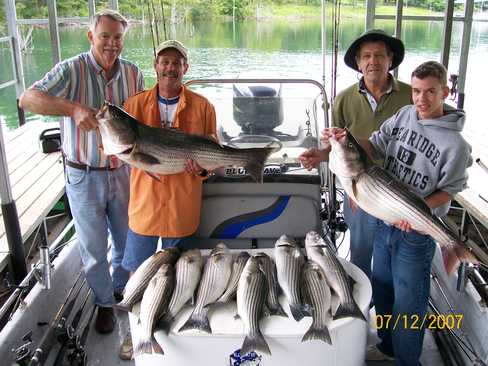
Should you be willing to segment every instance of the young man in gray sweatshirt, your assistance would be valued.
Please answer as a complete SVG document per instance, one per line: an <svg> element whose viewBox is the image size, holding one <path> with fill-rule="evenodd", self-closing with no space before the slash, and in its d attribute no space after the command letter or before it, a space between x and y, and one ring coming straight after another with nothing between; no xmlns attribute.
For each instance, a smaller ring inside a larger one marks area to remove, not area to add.
<svg viewBox="0 0 488 366"><path fill-rule="evenodd" d="M446 214L453 196L465 188L467 180L467 169L472 163L471 148L461 135L465 120L465 113L443 103L449 92L447 84L447 72L443 65L433 61L422 63L413 71L411 80L413 105L405 106L389 119L367 140L361 140L361 144L373 158L383 158L383 166L408 188L423 198L434 214L441 216ZM379 220L374 242L372 279L373 297L377 316L393 319L389 325L377 330L382 343L367 351L366 359L380 361L394 358L396 365L420 366L419 358L421 354L424 332L421 325L427 311L430 286L430 270L436 244L430 236L412 230L409 222L401 221L391 226ZM340 129L326 129L323 138L326 142L333 133L336 137L346 131ZM415 319L419 319L417 326L413 326ZM401 319L397 324L396 319Z"/></svg>

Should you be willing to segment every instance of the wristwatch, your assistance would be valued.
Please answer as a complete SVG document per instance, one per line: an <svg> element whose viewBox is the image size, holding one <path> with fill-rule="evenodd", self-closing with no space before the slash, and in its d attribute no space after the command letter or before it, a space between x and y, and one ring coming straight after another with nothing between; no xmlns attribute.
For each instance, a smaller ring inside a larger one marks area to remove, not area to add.
<svg viewBox="0 0 488 366"><path fill-rule="evenodd" d="M206 169L202 169L202 170L199 174L200 177L207 177L208 175L208 171Z"/></svg>

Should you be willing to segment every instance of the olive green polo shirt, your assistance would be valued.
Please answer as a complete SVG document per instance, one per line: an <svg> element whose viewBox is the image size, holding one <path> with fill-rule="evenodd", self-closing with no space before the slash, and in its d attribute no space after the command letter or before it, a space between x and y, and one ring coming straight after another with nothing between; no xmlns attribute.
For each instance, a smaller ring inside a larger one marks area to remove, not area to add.
<svg viewBox="0 0 488 366"><path fill-rule="evenodd" d="M379 100L375 111L373 111L365 92L361 90L360 81L344 90L336 96L332 112L332 125L337 127L346 128L357 138L369 138L373 131L378 130L382 123L397 112L402 107L406 105L412 104L411 95L411 86L392 77L391 91L384 94Z"/></svg>

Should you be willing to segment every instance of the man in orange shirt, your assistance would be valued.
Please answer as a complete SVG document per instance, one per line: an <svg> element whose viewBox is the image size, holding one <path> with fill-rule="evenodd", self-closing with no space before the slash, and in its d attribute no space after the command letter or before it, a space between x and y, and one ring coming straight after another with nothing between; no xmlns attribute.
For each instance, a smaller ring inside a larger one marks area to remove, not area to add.
<svg viewBox="0 0 488 366"><path fill-rule="evenodd" d="M129 228L122 266L133 273L142 262L156 251L158 242L161 237L163 247L177 246L182 239L194 233L199 225L202 193L202 182L209 173L203 169L194 161L188 160L185 172L169 175L161 175L159 181L142 170L132 167L130 184L129 219ZM183 77L188 69L188 50L177 40L169 40L160 44L156 50L156 57L154 64L158 79L157 85L126 100L124 107L127 112L143 123L154 127L175 128L191 134L216 136L216 119L214 107L207 99L185 87L182 83Z"/></svg>

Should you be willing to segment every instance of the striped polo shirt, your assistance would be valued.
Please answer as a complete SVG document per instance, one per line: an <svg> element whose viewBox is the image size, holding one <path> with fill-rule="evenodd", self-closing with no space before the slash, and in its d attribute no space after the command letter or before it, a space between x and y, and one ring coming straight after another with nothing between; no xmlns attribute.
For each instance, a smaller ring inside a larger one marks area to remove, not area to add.
<svg viewBox="0 0 488 366"><path fill-rule="evenodd" d="M60 97L89 106L99 110L106 100L115 105L122 106L126 99L144 89L143 75L137 66L126 60L119 58L114 66L118 69L110 80L106 79L103 69L96 61L91 51L63 61L59 63L40 80L34 83L31 88L45 92L53 96ZM115 168L123 164L114 156L106 156L100 148L101 142L97 136L97 130L81 131L70 117L63 117L61 123L61 129L63 144L63 151L68 160L93 167L110 167Z"/></svg>

